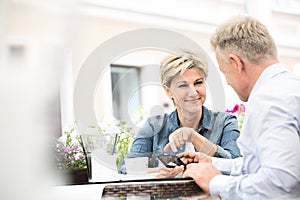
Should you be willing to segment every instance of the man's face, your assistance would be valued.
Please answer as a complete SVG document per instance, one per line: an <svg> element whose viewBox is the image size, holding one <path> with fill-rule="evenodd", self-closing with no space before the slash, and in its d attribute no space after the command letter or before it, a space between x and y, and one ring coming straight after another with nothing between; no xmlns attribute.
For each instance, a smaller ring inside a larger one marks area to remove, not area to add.
<svg viewBox="0 0 300 200"><path fill-rule="evenodd" d="M225 58L224 55L221 54L219 48L217 48L215 54L216 52L216 57L219 67L220 70L224 75L226 79L228 85L230 85L234 90L242 101L247 101L248 97L245 92L247 91L245 90L247 81L243 79L243 77L240 70L239 69L236 62L232 59L228 58Z"/></svg>
<svg viewBox="0 0 300 200"><path fill-rule="evenodd" d="M232 83L234 83L234 76L233 63L224 58L225 57L221 54L219 49L217 47L215 54L216 52L216 57L219 67L220 70L224 75L226 79L227 84L233 87Z"/></svg>

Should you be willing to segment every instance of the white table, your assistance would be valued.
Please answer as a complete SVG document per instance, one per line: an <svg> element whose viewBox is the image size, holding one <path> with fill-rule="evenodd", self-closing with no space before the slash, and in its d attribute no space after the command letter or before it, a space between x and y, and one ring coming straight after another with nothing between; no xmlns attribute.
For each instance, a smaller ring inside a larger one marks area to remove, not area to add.
<svg viewBox="0 0 300 200"><path fill-rule="evenodd" d="M100 200L102 195L103 190L105 186L105 184L86 184L82 185L75 185L59 186L55 186L52 188L53 196L55 200Z"/></svg>

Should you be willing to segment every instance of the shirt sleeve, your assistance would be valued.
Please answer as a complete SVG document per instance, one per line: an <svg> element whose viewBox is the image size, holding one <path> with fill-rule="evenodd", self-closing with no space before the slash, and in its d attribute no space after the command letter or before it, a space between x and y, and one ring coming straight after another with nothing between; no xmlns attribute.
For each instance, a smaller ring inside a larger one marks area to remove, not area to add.
<svg viewBox="0 0 300 200"><path fill-rule="evenodd" d="M225 190L224 185L226 185L231 181L229 180L233 177L222 175L218 175L216 176L210 181L209 186L210 194L213 196L220 196L220 194L224 193Z"/></svg>
<svg viewBox="0 0 300 200"><path fill-rule="evenodd" d="M212 163L214 167L221 171L223 175L218 175L214 177L211 181L209 185L210 192L212 196L220 196L225 193L227 189L224 185L229 185L232 180L233 178L234 180L234 175L240 175L242 172L242 166L243 158L239 157L235 159L229 159L212 157ZM228 176L228 175L232 175L233 176Z"/></svg>
<svg viewBox="0 0 300 200"><path fill-rule="evenodd" d="M142 127L138 132L135 138L130 147L130 149L126 157L138 157L149 156L148 154L152 152L153 152L152 145L153 143L153 139L154 131L152 123L151 118L148 118L146 122L144 123Z"/></svg>
<svg viewBox="0 0 300 200"><path fill-rule="evenodd" d="M212 162L213 166L214 166L224 174L229 175L233 175L233 176L241 174L242 172L243 159L244 158L240 157L234 159L230 159L220 158L212 157Z"/></svg>
<svg viewBox="0 0 300 200"><path fill-rule="evenodd" d="M238 129L238 123L235 116L231 115L227 113L222 113L222 112L218 114L218 119L215 121L220 123L213 126L217 126L222 132L220 140L220 142L217 146L217 151L215 155L214 154L215 157L226 158L236 158L240 156L240 150L238 146L237 145L237 140L240 135L240 133Z"/></svg>
<svg viewBox="0 0 300 200"><path fill-rule="evenodd" d="M261 135L254 148L257 153L257 157L260 161L260 165L259 167L252 165L250 159L256 159L251 156L243 157L232 160L229 160L217 158L212 158L212 162L215 167L225 174L229 174L230 176L223 175L214 177L210 183L209 186L211 194L220 196L225 195L232 195L240 197L243 199L252 198L256 195L261 195L257 198L270 198L274 195L284 198L287 194L290 198L300 196L300 156L299 135L290 126L280 124L270 127L268 131ZM255 172L252 173L244 173L243 164L245 158L247 163L244 167ZM275 133L282 133L280 134L273 134Z"/></svg>

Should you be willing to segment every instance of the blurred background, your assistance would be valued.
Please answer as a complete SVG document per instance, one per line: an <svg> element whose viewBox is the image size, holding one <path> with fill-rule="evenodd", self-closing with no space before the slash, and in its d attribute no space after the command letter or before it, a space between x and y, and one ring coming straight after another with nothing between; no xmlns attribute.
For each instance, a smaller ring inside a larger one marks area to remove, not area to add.
<svg viewBox="0 0 300 200"><path fill-rule="evenodd" d="M0 147L3 154L3 163L0 169L3 180L1 184L0 199L16 199L20 197L37 198L34 187L43 188L47 180L40 184L41 180L51 179L48 175L47 148L49 144L49 139L59 137L65 125L74 122L73 97L74 85L82 65L90 54L102 43L119 34L136 29L153 27L171 30L183 34L198 43L208 54L215 63L214 55L210 47L209 39L218 24L233 15L246 13L259 19L268 27L278 46L280 61L293 73L300 75L300 0L166 0L4 0L0 0L0 90L1 94L0 107L1 125L0 129L1 139ZM160 88L155 84L136 90L140 85L148 80L155 82L160 82L159 71L155 68L149 69L148 64L158 64L167 53L157 50L145 50L141 49L121 56L110 64L106 79L110 81L106 88L99 86L95 93L94 102L95 114L100 122L113 111L113 116L119 119L131 120L137 123L144 119L153 107L158 105L166 111L172 110L172 106ZM225 107L230 109L240 101L221 75L225 93ZM22 188L22 192L16 193L16 189ZM211 108L209 98L206 105Z"/></svg>

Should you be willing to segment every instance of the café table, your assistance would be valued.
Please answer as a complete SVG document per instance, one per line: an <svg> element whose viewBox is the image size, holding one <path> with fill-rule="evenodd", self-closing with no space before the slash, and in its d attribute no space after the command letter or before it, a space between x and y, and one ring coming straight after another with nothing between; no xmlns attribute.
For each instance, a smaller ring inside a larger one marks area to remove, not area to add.
<svg viewBox="0 0 300 200"><path fill-rule="evenodd" d="M175 178L165 179L157 178L158 172L153 168L148 168L148 157L140 157L127 159L125 161L127 172L126 174L119 174L115 168L103 167L105 166L103 160L99 159L92 160L92 175L87 183L53 186L53 193L57 200L77 200L81 199L86 200L113 200L126 199L130 200L135 199L158 199L162 200L173 199L183 199L194 200L203 199L207 200L214 199L218 199L207 194L190 178L182 178L182 174L178 174ZM163 166L163 164L159 162L159 167ZM100 157L103 159L103 155L99 153Z"/></svg>
<svg viewBox="0 0 300 200"><path fill-rule="evenodd" d="M55 199L60 200L77 200L81 199L88 200L113 200L126 199L130 200L135 199L158 199L162 200L173 199L189 199L193 200L200 199L210 200L211 199L220 199L217 197L213 197L204 193L195 182L191 179L175 178L170 179L132 179L107 182L94 182L82 184L54 186L53 188L53 192Z"/></svg>

